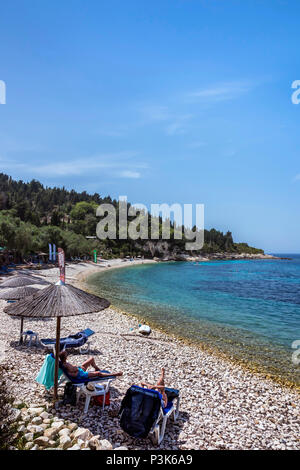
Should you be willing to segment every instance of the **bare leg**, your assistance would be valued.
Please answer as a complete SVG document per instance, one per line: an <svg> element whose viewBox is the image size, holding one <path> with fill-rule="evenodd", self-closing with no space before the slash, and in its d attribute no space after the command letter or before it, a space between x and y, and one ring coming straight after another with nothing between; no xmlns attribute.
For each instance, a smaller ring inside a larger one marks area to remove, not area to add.
<svg viewBox="0 0 300 470"><path fill-rule="evenodd" d="M142 382L141 385L142 387L146 387L149 389L154 389L158 390L161 394L163 398L165 408L167 406L167 402L168 402L167 396L165 392L165 371L163 367L161 370L161 375L156 385L152 385L148 383Z"/></svg>
<svg viewBox="0 0 300 470"><path fill-rule="evenodd" d="M153 385L145 382L141 382L141 386L149 388L155 388L159 390L164 390L165 384L164 378L165 374L165 371L163 367L161 370L161 375L156 385Z"/></svg>
<svg viewBox="0 0 300 470"><path fill-rule="evenodd" d="M157 383L158 386L165 386L165 370L163 367L161 370L161 375Z"/></svg>
<svg viewBox="0 0 300 470"><path fill-rule="evenodd" d="M103 372L100 372L99 367L96 365L95 360L93 357L91 357L85 361L82 365L81 368L86 371L90 365L91 366L96 370L94 371L89 372L89 376L90 378L99 377L105 377L114 375L115 376L119 376L123 375L123 372L111 372L107 373Z"/></svg>
<svg viewBox="0 0 300 470"><path fill-rule="evenodd" d="M86 371L87 370L89 366L91 366L96 370L94 371L99 371L99 367L96 365L94 357L91 357L85 361L81 366L82 369Z"/></svg>
<svg viewBox="0 0 300 470"><path fill-rule="evenodd" d="M165 392L165 370L163 367L161 370L161 375L157 383L157 385L160 389L160 392L162 395L165 407L167 406L167 402L168 402L167 396Z"/></svg>
<svg viewBox="0 0 300 470"><path fill-rule="evenodd" d="M88 372L88 377L92 378L99 377L119 376L122 376L123 374L123 372L112 372L106 373L98 371L90 371L92 372Z"/></svg>

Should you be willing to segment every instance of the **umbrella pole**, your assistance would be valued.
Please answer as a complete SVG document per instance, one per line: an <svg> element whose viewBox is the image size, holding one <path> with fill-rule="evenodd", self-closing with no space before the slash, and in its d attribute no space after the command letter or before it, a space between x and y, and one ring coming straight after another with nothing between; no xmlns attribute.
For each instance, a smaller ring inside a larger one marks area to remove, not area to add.
<svg viewBox="0 0 300 470"><path fill-rule="evenodd" d="M54 401L58 401L58 368L59 362L60 342L60 331L61 321L61 317L57 317L56 336L55 358L55 364L54 383Z"/></svg>
<svg viewBox="0 0 300 470"><path fill-rule="evenodd" d="M24 319L25 318L21 317L21 324L20 333L20 337L19 344L22 344L23 342L23 335L22 337L23 330L23 325Z"/></svg>

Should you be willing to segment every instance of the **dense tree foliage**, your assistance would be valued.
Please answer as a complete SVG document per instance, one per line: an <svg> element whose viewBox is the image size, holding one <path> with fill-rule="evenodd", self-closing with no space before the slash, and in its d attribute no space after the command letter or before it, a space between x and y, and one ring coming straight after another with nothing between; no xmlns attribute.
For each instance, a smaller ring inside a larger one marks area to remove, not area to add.
<svg viewBox="0 0 300 470"><path fill-rule="evenodd" d="M87 237L96 237L96 226L100 219L96 215L96 210L99 205L105 203L110 203L114 205L118 223L119 217L119 210L118 201L112 200L110 196L102 197L97 193L90 195L84 191L80 193L73 190L69 191L64 188L49 188L34 180L28 183L13 180L10 176L0 173L0 246L15 251L22 257L39 252L48 252L48 243L53 243L63 248L68 257L84 256L91 256L94 247L106 257L145 255L162 256L167 253L179 253L184 251L186 241L184 235L181 240L176 238L175 232L179 229L171 222L170 238L164 245L145 239L124 239L120 236L117 223L117 240L102 240ZM204 237L205 242L201 253L232 252L262 253L264 251L249 247L246 243L240 244L234 243L231 232L223 233L214 229L205 230ZM162 240L163 222L160 216L158 220L160 242ZM152 220L150 216L147 221L149 235ZM136 230L139 230L143 221L142 216ZM134 220L136 216L128 216L128 222ZM127 210L132 206L127 203Z"/></svg>

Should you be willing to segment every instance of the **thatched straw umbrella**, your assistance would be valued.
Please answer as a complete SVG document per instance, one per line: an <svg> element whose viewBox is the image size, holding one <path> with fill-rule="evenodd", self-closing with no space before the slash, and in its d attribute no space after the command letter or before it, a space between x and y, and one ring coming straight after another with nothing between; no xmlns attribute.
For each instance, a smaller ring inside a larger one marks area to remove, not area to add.
<svg viewBox="0 0 300 470"><path fill-rule="evenodd" d="M56 330L55 372L54 381L54 399L57 400L59 354L60 348L60 339L61 317L65 317L98 312L110 306L109 301L81 290L71 285L66 285L60 281L56 284L50 286L27 298L23 301L6 307L4 310L7 314L14 316L27 317L35 319L40 318L56 317L57 321Z"/></svg>
<svg viewBox="0 0 300 470"><path fill-rule="evenodd" d="M40 284L42 285L49 284L49 282L45 280L41 279L34 278L30 276L24 276L16 275L12 277L2 282L1 282L0 286L1 288L12 287L21 287L36 284Z"/></svg>
<svg viewBox="0 0 300 470"><path fill-rule="evenodd" d="M39 289L28 286L24 285L26 286L18 287L9 287L1 289L0 290L0 299L6 300L10 300L15 301L23 299L40 291L39 290ZM24 319L22 316L21 320L20 333L20 338L19 343L22 344L23 340L22 334L23 330Z"/></svg>
<svg viewBox="0 0 300 470"><path fill-rule="evenodd" d="M47 281L42 279L34 278L32 276L24 275L18 275L18 274L0 283L0 294L3 289L16 291L17 288L24 288L33 285L47 285L51 284ZM33 295L34 291L28 292L30 291L17 291L17 294L20 294L20 297L15 298L15 300L19 300L23 299L28 295ZM23 338L22 336L24 319L21 317L20 340L20 344L22 344ZM5 297L0 297L0 298L4 298L10 300L14 300L11 296Z"/></svg>
<svg viewBox="0 0 300 470"><path fill-rule="evenodd" d="M19 300L34 294L38 292L40 290L39 289L29 286L25 286L21 287L12 288L14 287L12 287L5 289L0 290L0 299L9 300Z"/></svg>

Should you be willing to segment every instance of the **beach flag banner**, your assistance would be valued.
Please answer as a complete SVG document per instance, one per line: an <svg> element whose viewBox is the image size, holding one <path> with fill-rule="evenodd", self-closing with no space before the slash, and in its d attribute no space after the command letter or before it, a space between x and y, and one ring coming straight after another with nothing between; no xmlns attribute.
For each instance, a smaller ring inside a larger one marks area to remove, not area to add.
<svg viewBox="0 0 300 470"><path fill-rule="evenodd" d="M54 243L53 246L52 258L55 263L56 260L56 246Z"/></svg>
<svg viewBox="0 0 300 470"><path fill-rule="evenodd" d="M94 262L97 263L97 251L95 248L93 251L94 258Z"/></svg>
<svg viewBox="0 0 300 470"><path fill-rule="evenodd" d="M52 246L49 242L49 261L52 261Z"/></svg>
<svg viewBox="0 0 300 470"><path fill-rule="evenodd" d="M58 261L60 273L60 279L64 284L65 282L65 254L63 249L62 248L58 248Z"/></svg>

